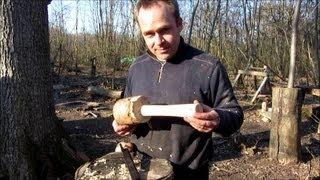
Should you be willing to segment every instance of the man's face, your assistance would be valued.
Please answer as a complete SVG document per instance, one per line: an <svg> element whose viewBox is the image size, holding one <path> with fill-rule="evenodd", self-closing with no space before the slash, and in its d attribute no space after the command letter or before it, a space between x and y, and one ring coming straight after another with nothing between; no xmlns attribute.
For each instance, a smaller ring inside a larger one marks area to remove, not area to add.
<svg viewBox="0 0 320 180"><path fill-rule="evenodd" d="M150 7L146 8L140 8L138 16L138 22L143 36L147 46L150 51L160 60L167 60L174 56L177 51L180 41L180 33L182 29L182 23L180 19L178 21L174 16L172 11L166 3L160 1Z"/></svg>

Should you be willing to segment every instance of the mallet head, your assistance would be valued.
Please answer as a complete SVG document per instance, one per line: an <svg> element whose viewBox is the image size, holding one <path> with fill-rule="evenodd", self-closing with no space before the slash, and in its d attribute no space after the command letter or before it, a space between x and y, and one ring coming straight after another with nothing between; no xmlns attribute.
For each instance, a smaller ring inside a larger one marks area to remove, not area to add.
<svg viewBox="0 0 320 180"><path fill-rule="evenodd" d="M135 97L131 97L123 99L118 100L115 104L113 108L113 115L115 120L119 125L124 124L137 124L146 122L150 120L150 116L142 116L141 113L141 106L149 104L147 97L143 96L133 96Z"/></svg>

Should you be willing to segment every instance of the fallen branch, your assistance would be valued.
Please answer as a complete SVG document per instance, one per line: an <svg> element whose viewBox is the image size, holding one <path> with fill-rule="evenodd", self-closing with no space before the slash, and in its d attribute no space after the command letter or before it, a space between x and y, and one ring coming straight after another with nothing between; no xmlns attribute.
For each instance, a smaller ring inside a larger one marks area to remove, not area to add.
<svg viewBox="0 0 320 180"><path fill-rule="evenodd" d="M94 86L89 86L87 91L91 94L94 95L98 95L106 97L114 98L118 99L122 97L123 91L121 91L109 90L102 87Z"/></svg>

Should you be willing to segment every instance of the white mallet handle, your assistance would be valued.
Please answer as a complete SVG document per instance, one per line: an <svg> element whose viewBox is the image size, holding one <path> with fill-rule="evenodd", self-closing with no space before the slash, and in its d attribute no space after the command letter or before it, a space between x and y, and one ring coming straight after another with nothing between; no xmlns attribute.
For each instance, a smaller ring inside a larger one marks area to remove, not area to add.
<svg viewBox="0 0 320 180"><path fill-rule="evenodd" d="M179 104L177 105L143 105L141 108L141 114L144 116L163 116L182 117L190 117L196 112L203 112L203 108L202 108L201 104Z"/></svg>

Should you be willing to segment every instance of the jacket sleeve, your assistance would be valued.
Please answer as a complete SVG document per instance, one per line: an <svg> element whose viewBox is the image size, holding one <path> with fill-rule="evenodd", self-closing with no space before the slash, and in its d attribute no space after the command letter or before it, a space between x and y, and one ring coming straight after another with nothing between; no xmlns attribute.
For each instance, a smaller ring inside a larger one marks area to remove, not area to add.
<svg viewBox="0 0 320 180"><path fill-rule="evenodd" d="M239 129L243 122L243 113L242 109L238 103L234 94L232 86L229 79L225 68L220 61L218 62L212 73L210 80L211 98L213 101L213 107L215 111L219 114L220 120L220 124L215 132L224 136L228 136L230 135Z"/></svg>

